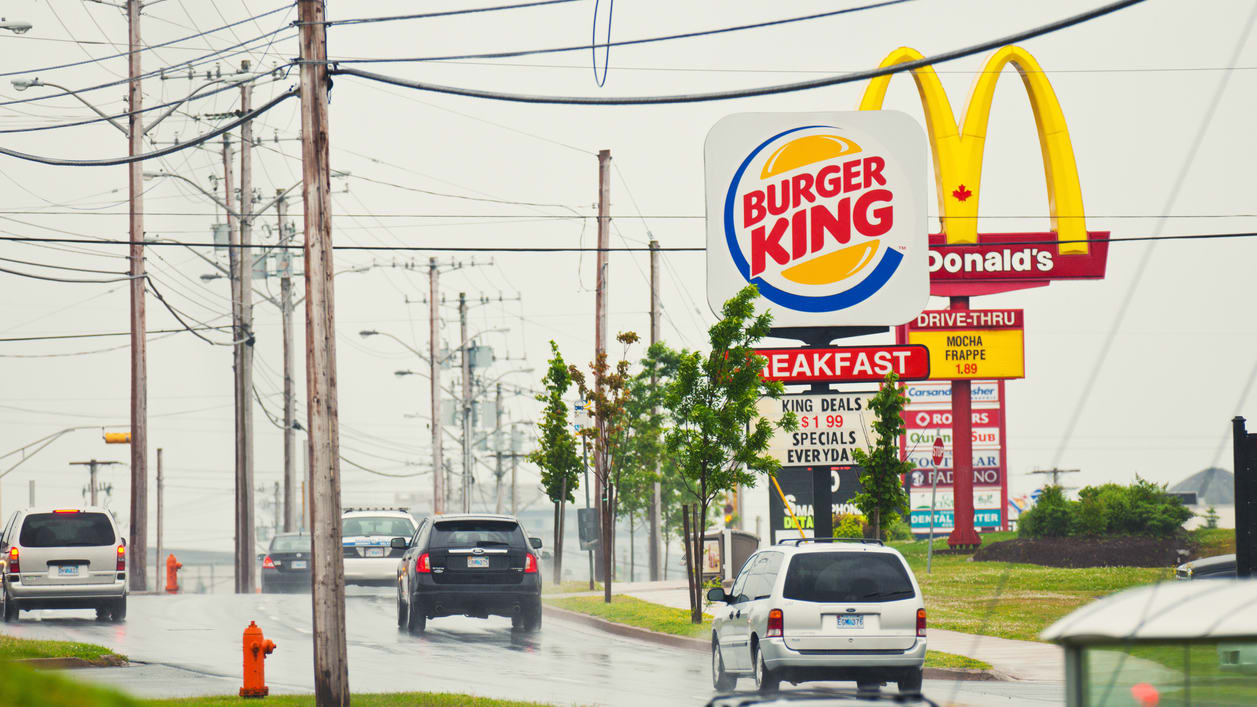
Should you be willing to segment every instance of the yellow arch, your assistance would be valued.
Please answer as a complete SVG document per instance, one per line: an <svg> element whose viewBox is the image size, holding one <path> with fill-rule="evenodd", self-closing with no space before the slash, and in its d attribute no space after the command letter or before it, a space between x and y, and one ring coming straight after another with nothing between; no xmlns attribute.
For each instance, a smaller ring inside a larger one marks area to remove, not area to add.
<svg viewBox="0 0 1257 707"><path fill-rule="evenodd" d="M949 101L934 69L928 65L911 71L921 98L931 143L943 231L948 243L976 243L978 206L986 132L996 83L1003 68L1010 63L1020 74L1033 110L1043 159L1052 229L1062 241L1077 241L1060 244L1060 252L1082 254L1089 252L1082 199L1075 158L1066 123L1054 90L1036 60L1021 47L1005 46L991 56L973 84L963 119L963 133L959 132ZM859 106L859 110L878 110L882 107L891 76L881 76L870 80ZM925 58L915 49L901 47L888 55L879 66L886 67ZM952 193L962 186L969 194L963 200Z"/></svg>

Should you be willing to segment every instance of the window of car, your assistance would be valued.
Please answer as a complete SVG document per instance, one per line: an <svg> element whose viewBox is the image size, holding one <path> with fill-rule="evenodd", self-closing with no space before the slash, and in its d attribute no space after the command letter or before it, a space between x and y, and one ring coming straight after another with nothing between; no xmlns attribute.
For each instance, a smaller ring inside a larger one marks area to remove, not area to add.
<svg viewBox="0 0 1257 707"><path fill-rule="evenodd" d="M905 599L915 595L911 581L900 560L892 554L857 552L819 552L797 554L790 560L783 589L783 598L814 602L875 602Z"/></svg>
<svg viewBox="0 0 1257 707"><path fill-rule="evenodd" d="M21 512L14 512L10 517L0 535L0 544L10 545L12 541L12 529L20 513Z"/></svg>
<svg viewBox="0 0 1257 707"><path fill-rule="evenodd" d="M421 546L421 542L426 539L427 533L429 529L429 524L427 519L423 519L419 524L413 536L410 540L410 547L417 547Z"/></svg>
<svg viewBox="0 0 1257 707"><path fill-rule="evenodd" d="M764 598L771 594L782 560L782 553L772 552L764 552L757 555L756 562L752 567L743 592L746 600L754 600Z"/></svg>
<svg viewBox="0 0 1257 707"><path fill-rule="evenodd" d="M759 555L752 555L744 564L737 574L734 584L729 593L733 600L732 604L747 600L745 593L745 587L747 582L752 574L752 570L758 560Z"/></svg>
<svg viewBox="0 0 1257 707"><path fill-rule="evenodd" d="M511 521L487 520L453 520L435 523L431 545L435 547L468 547L492 545L499 545L523 547L527 544L522 531L517 522Z"/></svg>
<svg viewBox="0 0 1257 707"><path fill-rule="evenodd" d="M270 552L275 553L300 552L310 552L311 548L311 540L309 535L290 535L286 536L277 536L271 540Z"/></svg>
<svg viewBox="0 0 1257 707"><path fill-rule="evenodd" d="M378 536L395 537L410 537L414 531L414 525L409 518L395 516L353 516L342 519L342 537Z"/></svg>
<svg viewBox="0 0 1257 707"><path fill-rule="evenodd" d="M103 513L92 513L75 512L71 513L34 513L25 517L19 537L21 546L28 547L75 547L112 545L117 541L110 518Z"/></svg>

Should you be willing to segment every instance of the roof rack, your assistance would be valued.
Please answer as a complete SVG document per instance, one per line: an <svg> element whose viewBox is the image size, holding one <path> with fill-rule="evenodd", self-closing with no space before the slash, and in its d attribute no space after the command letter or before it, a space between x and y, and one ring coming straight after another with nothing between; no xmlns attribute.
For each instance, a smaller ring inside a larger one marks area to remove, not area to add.
<svg viewBox="0 0 1257 707"><path fill-rule="evenodd" d="M792 544L797 546L803 543L830 543L845 542L867 544L873 544L883 546L885 545L881 540L862 538L791 538L778 541L777 545L787 545Z"/></svg>

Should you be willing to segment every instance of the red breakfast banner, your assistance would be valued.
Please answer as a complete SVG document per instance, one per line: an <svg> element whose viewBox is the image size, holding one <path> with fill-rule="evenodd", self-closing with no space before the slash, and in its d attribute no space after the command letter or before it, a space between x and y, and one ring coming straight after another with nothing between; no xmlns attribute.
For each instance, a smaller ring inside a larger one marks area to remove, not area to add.
<svg viewBox="0 0 1257 707"><path fill-rule="evenodd" d="M929 354L926 347L918 345L873 346L818 348L757 349L755 353L768 359L761 376L767 380L777 380L788 383L819 382L855 382L880 381L890 372L895 372L901 380L922 380L929 377Z"/></svg>

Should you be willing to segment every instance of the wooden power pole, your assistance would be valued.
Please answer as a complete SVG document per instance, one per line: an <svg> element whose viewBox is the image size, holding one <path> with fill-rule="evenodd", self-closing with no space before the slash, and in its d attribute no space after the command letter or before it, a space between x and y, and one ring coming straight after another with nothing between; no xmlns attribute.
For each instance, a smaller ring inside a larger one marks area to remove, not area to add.
<svg viewBox="0 0 1257 707"><path fill-rule="evenodd" d="M442 449L442 403L440 383L440 369L438 336L440 319L439 308L439 273L436 258L432 256L429 260L429 322L430 326L429 347L429 372L431 391L431 444L433 456L433 514L444 514L447 491Z"/></svg>
<svg viewBox="0 0 1257 707"><path fill-rule="evenodd" d="M142 198L143 188L143 165L139 160L128 163L130 279L131 421L131 473L129 554L131 563L129 586L132 591L146 591L147 499L147 391L144 239ZM142 107L141 70L140 0L125 0L128 23L128 131L129 155L133 158L143 151L142 141L144 136Z"/></svg>
<svg viewBox="0 0 1257 707"><path fill-rule="evenodd" d="M163 448L157 448L156 453L156 523L155 546L155 581L154 590L159 593L165 589L162 579L163 570L163 514L164 510L163 503L164 482L163 473Z"/></svg>
<svg viewBox="0 0 1257 707"><path fill-rule="evenodd" d="M651 502L649 510L649 541L648 556L650 581L657 581L661 580L661 482L657 477L652 485ZM653 239L649 241L650 255L650 345L652 346L658 342L661 316L659 278L659 243ZM652 371L651 383L652 389L656 383L655 375Z"/></svg>
<svg viewBox="0 0 1257 707"><path fill-rule="evenodd" d="M313 553L312 584L313 660L316 704L320 707L348 707L350 700L346 647L343 564L342 559L337 384L336 374L329 152L325 14L323 0L298 0L302 126L302 154L305 243L308 445Z"/></svg>
<svg viewBox="0 0 1257 707"><path fill-rule="evenodd" d="M472 430L471 344L468 339L467 322L467 306L465 293L459 292L459 312L461 345L460 354L462 370L462 399L461 403L462 439L462 486L461 507L462 513L469 513L471 502L472 466L473 459L471 442Z"/></svg>
<svg viewBox="0 0 1257 707"><path fill-rule="evenodd" d="M283 527L284 532L292 532L296 529L294 496L295 492L294 426L295 418L293 369L292 294L292 252L288 247L291 243L290 231L287 226L287 208L283 190L279 190L276 199L279 235L279 242L283 247L280 252L282 258L279 270L280 280L280 301L282 332L283 394Z"/></svg>
<svg viewBox="0 0 1257 707"><path fill-rule="evenodd" d="M255 493L253 481L253 385L252 372L254 335L252 328L252 277L255 258L251 247L252 211L252 122L248 120L241 125L240 148L240 184L238 204L238 282L240 330L236 345L240 353L236 380L239 391L238 443L236 448L238 484L237 509L238 565L236 569L236 588L238 593L253 593L256 585L256 560ZM248 113L251 109L252 82L243 82L241 86L241 113ZM243 62L241 70L248 71L248 62Z"/></svg>
<svg viewBox="0 0 1257 707"><path fill-rule="evenodd" d="M599 150L598 157L599 194L598 207L595 311L595 362L606 353L606 319L607 315L606 294L608 283L609 203L611 150ZM607 471L604 467L604 455L595 452L595 499L599 514L600 538L595 550L597 566L605 585L609 587L611 548L609 547L611 532L610 520L606 506L606 490L604 486ZM605 421L596 417L594 421L601 439L606 437ZM602 380L596 377L595 384L597 392L601 394Z"/></svg>

